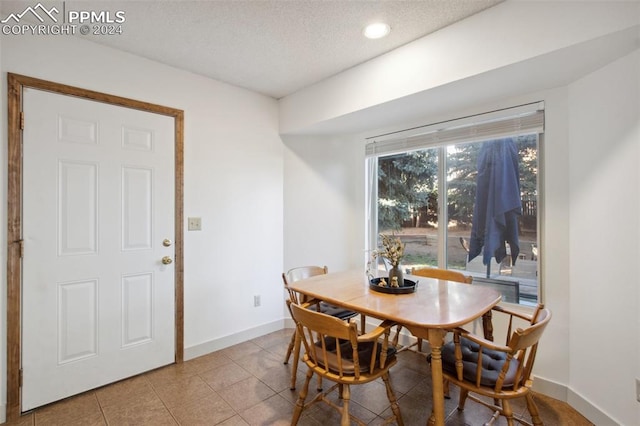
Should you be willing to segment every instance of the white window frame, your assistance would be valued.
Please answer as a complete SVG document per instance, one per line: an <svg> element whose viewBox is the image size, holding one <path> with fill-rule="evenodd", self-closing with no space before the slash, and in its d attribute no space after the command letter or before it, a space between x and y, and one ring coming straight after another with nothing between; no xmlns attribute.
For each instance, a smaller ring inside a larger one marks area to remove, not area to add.
<svg viewBox="0 0 640 426"><path fill-rule="evenodd" d="M537 192L538 196L537 231L537 243L541 253L546 253L542 245L544 205L541 191L543 180L544 101L540 101L480 114L416 127L366 138L365 152L366 168L366 216L365 245L366 249L365 263L371 260L369 254L377 248L378 229L377 180L378 157L399 153L432 148L439 148L438 161L438 213L439 221L444 219L447 224L446 193L446 146L467 142L479 142L505 137L536 133L538 137L537 155L538 165ZM438 231L438 267L446 268L447 257L445 240L447 227L439 226ZM539 304L543 299L543 258L539 255L538 259L537 300Z"/></svg>

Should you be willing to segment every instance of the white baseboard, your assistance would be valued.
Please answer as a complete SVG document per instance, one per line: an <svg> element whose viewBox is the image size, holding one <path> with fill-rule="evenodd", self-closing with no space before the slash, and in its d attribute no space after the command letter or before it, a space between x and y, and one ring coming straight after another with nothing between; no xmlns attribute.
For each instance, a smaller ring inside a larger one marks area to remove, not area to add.
<svg viewBox="0 0 640 426"><path fill-rule="evenodd" d="M0 423L5 423L6 421L6 405L4 404L0 404Z"/></svg>
<svg viewBox="0 0 640 426"><path fill-rule="evenodd" d="M264 335L273 332L283 329L286 321L293 321L289 318L288 320L278 320L236 333L196 345L184 348L184 361L188 360L211 353Z"/></svg>
<svg viewBox="0 0 640 426"><path fill-rule="evenodd" d="M566 402L579 412L590 421L596 425L601 426L618 426L623 423L616 421L610 416L602 411L594 404L581 395L569 388L568 393L568 398Z"/></svg>
<svg viewBox="0 0 640 426"><path fill-rule="evenodd" d="M284 324L285 328L295 328L295 324L292 318L285 318L284 320Z"/></svg>
<svg viewBox="0 0 640 426"><path fill-rule="evenodd" d="M566 386L541 377L535 376L533 384L533 390L537 392L558 400L565 402L594 424L600 426L617 426L621 424L614 420L591 402L570 388Z"/></svg>
<svg viewBox="0 0 640 426"><path fill-rule="evenodd" d="M550 380L540 377L534 375L533 388L532 388L534 392L537 392L563 402L567 402L568 389L566 386Z"/></svg>

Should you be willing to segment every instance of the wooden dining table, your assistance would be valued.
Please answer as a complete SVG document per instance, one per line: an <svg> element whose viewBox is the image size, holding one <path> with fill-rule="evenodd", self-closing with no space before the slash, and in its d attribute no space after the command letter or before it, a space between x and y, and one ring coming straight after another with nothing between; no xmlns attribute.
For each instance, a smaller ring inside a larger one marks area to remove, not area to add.
<svg viewBox="0 0 640 426"><path fill-rule="evenodd" d="M447 331L477 319L501 301L501 294L492 288L422 277L405 276L405 278L418 282L415 292L404 294L389 294L376 291L370 288L370 279L363 270L351 270L315 276L288 284L291 289L302 294L382 320L392 320L404 326L415 336L428 340L431 348L431 366L433 386L433 410L428 420L427 425L444 425L445 416L441 350Z"/></svg>

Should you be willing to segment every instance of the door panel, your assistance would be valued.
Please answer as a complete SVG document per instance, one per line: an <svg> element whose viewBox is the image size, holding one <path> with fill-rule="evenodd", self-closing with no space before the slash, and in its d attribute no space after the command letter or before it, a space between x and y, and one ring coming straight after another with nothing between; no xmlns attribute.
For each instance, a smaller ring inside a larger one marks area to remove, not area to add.
<svg viewBox="0 0 640 426"><path fill-rule="evenodd" d="M132 250L151 249L152 245L152 229L153 225L152 216L152 211L153 173L152 169L137 167L123 167L122 174L122 188L123 192L122 207L122 251Z"/></svg>
<svg viewBox="0 0 640 426"><path fill-rule="evenodd" d="M58 162L58 186L57 191L58 197L57 201L58 207L58 256L88 255L97 253L98 229L98 190L97 186L98 180L98 164L63 160Z"/></svg>
<svg viewBox="0 0 640 426"><path fill-rule="evenodd" d="M23 411L174 362L175 354L175 291L174 264L164 265L160 260L165 256L174 258L174 248L161 245L164 238L174 240L174 121L171 117L33 89L24 89L23 226L24 252L23 264L22 319L23 330L22 364L23 372L22 405Z"/></svg>
<svg viewBox="0 0 640 426"><path fill-rule="evenodd" d="M98 323L97 294L98 284L97 280L87 280L74 282L60 283L58 287L57 325L58 347L58 364L64 364L73 361L77 361L97 355L98 333L97 327Z"/></svg>

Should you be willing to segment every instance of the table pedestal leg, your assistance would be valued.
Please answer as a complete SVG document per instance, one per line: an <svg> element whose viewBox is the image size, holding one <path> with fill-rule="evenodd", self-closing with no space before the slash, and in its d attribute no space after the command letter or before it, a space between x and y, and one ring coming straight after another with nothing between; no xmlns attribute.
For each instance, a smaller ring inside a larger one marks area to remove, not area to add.
<svg viewBox="0 0 640 426"><path fill-rule="evenodd" d="M444 393L442 367L442 362L441 351L444 341L446 331L438 329L430 329L428 332L428 338L431 348L431 365L433 393L433 410L428 420L427 425L435 425L439 426L444 425L445 416L444 409Z"/></svg>

